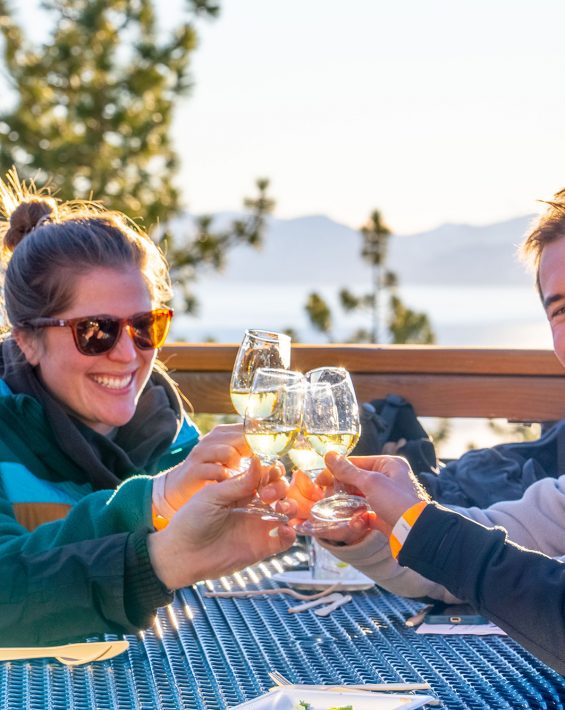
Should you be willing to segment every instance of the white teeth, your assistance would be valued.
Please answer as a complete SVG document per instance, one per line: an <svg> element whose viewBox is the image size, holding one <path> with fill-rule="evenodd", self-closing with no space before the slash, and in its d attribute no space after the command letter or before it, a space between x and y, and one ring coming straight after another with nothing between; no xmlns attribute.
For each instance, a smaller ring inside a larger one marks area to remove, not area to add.
<svg viewBox="0 0 565 710"><path fill-rule="evenodd" d="M132 382L133 375L129 375L120 377L103 376L93 375L92 377L94 381L103 386L110 389L122 389L126 387Z"/></svg>

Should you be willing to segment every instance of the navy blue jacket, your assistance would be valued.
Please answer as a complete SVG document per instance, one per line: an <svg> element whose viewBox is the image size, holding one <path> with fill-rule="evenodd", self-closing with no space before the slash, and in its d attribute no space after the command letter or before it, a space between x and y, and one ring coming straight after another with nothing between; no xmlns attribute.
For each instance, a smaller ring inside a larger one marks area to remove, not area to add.
<svg viewBox="0 0 565 710"><path fill-rule="evenodd" d="M565 564L539 553L524 549L507 540L505 531L500 528L487 528L439 505L433 503L425 508L410 532L398 557L399 564L411 568L428 578L443 585L456 596L467 601L536 656L559 672L565 675Z"/></svg>

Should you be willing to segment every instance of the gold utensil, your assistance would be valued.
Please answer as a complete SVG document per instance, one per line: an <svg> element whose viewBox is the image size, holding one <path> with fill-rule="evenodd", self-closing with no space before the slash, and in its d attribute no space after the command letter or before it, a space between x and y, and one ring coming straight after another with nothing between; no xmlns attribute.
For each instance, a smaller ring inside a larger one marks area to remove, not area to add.
<svg viewBox="0 0 565 710"><path fill-rule="evenodd" d="M0 661L25 660L43 658L54 658L66 665L80 665L96 661L106 660L122 653L130 646L128 640L116 641L90 642L69 644L56 646L30 647L6 647L0 648Z"/></svg>

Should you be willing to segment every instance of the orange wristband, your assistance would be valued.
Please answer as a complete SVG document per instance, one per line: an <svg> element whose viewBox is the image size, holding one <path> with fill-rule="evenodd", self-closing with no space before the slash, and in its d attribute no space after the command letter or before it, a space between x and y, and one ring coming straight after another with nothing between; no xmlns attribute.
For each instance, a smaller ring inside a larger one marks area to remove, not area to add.
<svg viewBox="0 0 565 710"><path fill-rule="evenodd" d="M169 524L169 520L158 514L153 511L152 520L154 528L158 531L164 529Z"/></svg>
<svg viewBox="0 0 565 710"><path fill-rule="evenodd" d="M426 501L420 501L406 510L396 523L389 538L389 542L392 554L396 560L407 537L416 521L419 517L423 510L428 504Z"/></svg>

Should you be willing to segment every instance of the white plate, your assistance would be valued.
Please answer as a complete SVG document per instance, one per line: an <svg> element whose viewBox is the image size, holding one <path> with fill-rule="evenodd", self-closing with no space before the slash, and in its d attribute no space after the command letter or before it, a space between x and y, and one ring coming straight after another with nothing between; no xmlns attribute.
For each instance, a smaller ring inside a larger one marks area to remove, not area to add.
<svg viewBox="0 0 565 710"><path fill-rule="evenodd" d="M434 700L433 696L384 693L355 692L343 691L306 690L289 687L276 689L250 701L234 706L229 710L295 710L301 701L311 703L313 710L329 710L329 708L338 708L350 705L355 710L409 710L422 707L429 701Z"/></svg>
<svg viewBox="0 0 565 710"><path fill-rule="evenodd" d="M323 590L335 584L340 584L340 590L347 591L367 590L373 587L375 582L359 571L354 578L344 579L313 579L310 570L297 570L295 571L288 571L273 575L272 579L276 581L298 589Z"/></svg>

